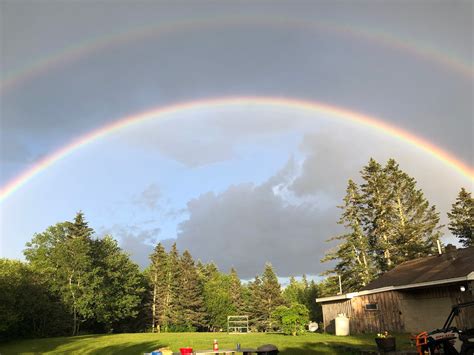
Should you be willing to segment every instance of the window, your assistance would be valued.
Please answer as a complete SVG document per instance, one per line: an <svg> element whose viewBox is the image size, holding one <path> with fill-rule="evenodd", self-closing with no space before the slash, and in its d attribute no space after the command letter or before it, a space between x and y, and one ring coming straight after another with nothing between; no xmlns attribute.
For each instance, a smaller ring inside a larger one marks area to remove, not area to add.
<svg viewBox="0 0 474 355"><path fill-rule="evenodd" d="M369 303L365 304L365 310L369 311L373 311L378 310L378 304L376 303Z"/></svg>

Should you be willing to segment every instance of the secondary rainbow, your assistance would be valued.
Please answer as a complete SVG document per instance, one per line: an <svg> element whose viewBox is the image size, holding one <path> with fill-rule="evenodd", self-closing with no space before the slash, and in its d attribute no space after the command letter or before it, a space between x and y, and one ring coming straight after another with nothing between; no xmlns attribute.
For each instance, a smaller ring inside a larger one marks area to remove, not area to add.
<svg viewBox="0 0 474 355"><path fill-rule="evenodd" d="M373 28L366 28L356 25L327 22L313 22L305 20L266 15L265 17L260 16L252 17L247 16L215 17L196 19L177 20L152 26L140 27L85 40L60 49L44 57L34 59L23 67L7 73L0 84L0 90L5 91L14 86L55 68L65 63L74 61L98 51L104 50L112 46L127 44L139 40L164 36L184 32L199 31L205 29L247 25L270 26L308 29L309 30L321 30L370 42L413 55L421 59L439 64L464 76L470 80L474 75L471 62L423 43L421 43Z"/></svg>
<svg viewBox="0 0 474 355"><path fill-rule="evenodd" d="M214 108L234 106L240 107L251 106L259 106L276 108L280 107L326 115L336 119L351 121L361 125L371 127L379 131L399 139L428 153L469 179L474 180L474 170L447 152L437 147L424 139L385 122L381 119L325 103L278 97L225 97L177 103L163 107L156 108L122 118L82 136L42 159L3 186L0 190L0 203L34 177L52 165L84 147L90 143L118 131L147 120L163 118L172 114L206 108Z"/></svg>

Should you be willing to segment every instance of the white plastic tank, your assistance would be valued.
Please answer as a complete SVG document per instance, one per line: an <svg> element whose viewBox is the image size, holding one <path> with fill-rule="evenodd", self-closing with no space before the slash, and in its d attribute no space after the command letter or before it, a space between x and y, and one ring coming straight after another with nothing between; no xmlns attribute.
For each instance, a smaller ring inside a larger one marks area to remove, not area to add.
<svg viewBox="0 0 474 355"><path fill-rule="evenodd" d="M336 336L346 336L350 335L349 322L349 318L344 314L338 314L338 315L335 319L335 330Z"/></svg>

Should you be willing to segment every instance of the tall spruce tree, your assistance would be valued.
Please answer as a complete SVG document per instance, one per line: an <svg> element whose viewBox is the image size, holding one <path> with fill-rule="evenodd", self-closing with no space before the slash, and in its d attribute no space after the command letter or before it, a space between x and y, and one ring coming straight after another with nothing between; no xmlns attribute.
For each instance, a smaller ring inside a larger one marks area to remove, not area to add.
<svg viewBox="0 0 474 355"><path fill-rule="evenodd" d="M336 266L327 272L331 274L337 273L342 278L343 292L356 291L370 282L373 278L407 260L430 254L435 251L436 241L440 237L439 215L434 206L430 206L420 189L416 189L416 180L401 170L395 160L391 159L383 166L371 158L369 162L361 171L362 184L358 186L354 181L349 180L344 203L341 207L343 211L339 223L345 226L347 232L332 239L342 241L334 250L327 253L323 261L333 260L337 261Z"/></svg>
<svg viewBox="0 0 474 355"><path fill-rule="evenodd" d="M236 270L232 266L230 273L230 290L229 290L232 303L234 310L238 315L242 315L246 313L247 309L246 300L243 293L243 288L239 277Z"/></svg>
<svg viewBox="0 0 474 355"><path fill-rule="evenodd" d="M235 314L235 310L230 293L231 283L231 276L218 272L214 272L210 278L205 282L204 289L204 296L206 313L207 313L208 326L211 331L214 331L227 328L227 317L230 315Z"/></svg>
<svg viewBox="0 0 474 355"><path fill-rule="evenodd" d="M183 253L179 261L179 277L180 291L177 295L177 300L180 307L180 313L177 324L182 330L193 331L202 326L203 326L204 316L204 302L198 273L193 259L190 253L186 249Z"/></svg>
<svg viewBox="0 0 474 355"><path fill-rule="evenodd" d="M166 288L164 293L163 312L163 322L165 331L171 331L175 329L180 330L176 328L180 322L179 318L182 313L182 309L179 303L178 295L180 291L180 269L179 267L180 259L176 244L175 242L168 254L166 274Z"/></svg>
<svg viewBox="0 0 474 355"><path fill-rule="evenodd" d="M436 251L436 242L440 237L439 214L436 210L435 206L430 206L429 202L426 200L422 191L416 188L416 180L400 170L399 165L394 159L390 159L383 170L387 177L388 184L388 188L391 193L390 198L392 217L391 229L389 230L390 238L396 246L393 255L393 260L396 266L402 262L424 256L432 253Z"/></svg>
<svg viewBox="0 0 474 355"><path fill-rule="evenodd" d="M452 234L458 238L460 243L465 247L474 246L474 239L473 235L474 227L474 198L470 195L472 194L462 187L451 210L448 215L450 221L448 227Z"/></svg>
<svg viewBox="0 0 474 355"><path fill-rule="evenodd" d="M248 283L249 301L249 312L250 316L249 318L249 322L252 327L257 330L261 330L265 329L265 323L264 325L265 315L265 310L263 306L263 299L264 295L262 291L262 281L259 275L256 275L254 280Z"/></svg>
<svg viewBox="0 0 474 355"><path fill-rule="evenodd" d="M167 285L168 261L167 254L162 244L158 243L150 257L150 269L148 275L151 288L151 310L152 332L160 331L165 323L165 314L164 310L167 297Z"/></svg>
<svg viewBox="0 0 474 355"><path fill-rule="evenodd" d="M328 253L322 261L326 261L337 260L338 262L334 268L325 273L340 275L344 292L352 292L368 284L375 276L373 257L370 246L369 239L364 233L364 228L362 223L364 208L362 197L356 184L351 180L349 180L344 199L344 205L339 206L343 211L338 223L343 225L349 232L333 238L330 240L341 240L342 242L332 251Z"/></svg>
<svg viewBox="0 0 474 355"><path fill-rule="evenodd" d="M391 237L391 225L393 212L391 203L390 202L391 192L388 188L388 182L382 166L377 162L371 158L368 165L362 169L361 175L364 182L360 186L362 198L361 215L361 220L374 256L375 262L380 271L384 272L390 269L394 266L393 256L396 246Z"/></svg>
<svg viewBox="0 0 474 355"><path fill-rule="evenodd" d="M270 263L266 263L261 279L262 280L260 288L260 300L263 313L262 316L263 316L261 321L267 330L272 330L272 315L277 307L284 304L284 300L281 293L281 287L279 283L276 275L271 264Z"/></svg>

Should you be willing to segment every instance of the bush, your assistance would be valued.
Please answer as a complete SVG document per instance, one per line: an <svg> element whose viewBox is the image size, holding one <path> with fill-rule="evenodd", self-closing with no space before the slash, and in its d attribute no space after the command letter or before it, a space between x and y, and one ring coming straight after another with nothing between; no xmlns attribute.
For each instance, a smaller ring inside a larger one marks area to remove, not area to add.
<svg viewBox="0 0 474 355"><path fill-rule="evenodd" d="M291 307L281 306L277 307L273 314L273 318L277 321L280 326L282 331L286 334L295 336L301 334L305 332L305 326L309 321L309 311L304 305L295 303L290 306Z"/></svg>

